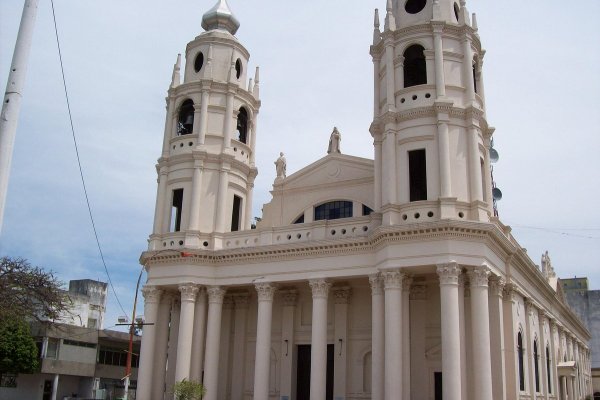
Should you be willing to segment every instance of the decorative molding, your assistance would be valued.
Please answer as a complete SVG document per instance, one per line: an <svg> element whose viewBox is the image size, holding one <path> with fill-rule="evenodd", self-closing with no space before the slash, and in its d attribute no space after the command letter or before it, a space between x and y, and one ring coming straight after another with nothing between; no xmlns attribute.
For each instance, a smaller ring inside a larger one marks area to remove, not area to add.
<svg viewBox="0 0 600 400"><path fill-rule="evenodd" d="M383 294L383 280L380 274L371 274L373 275L369 275L369 281L371 289L371 292L372 296L381 295Z"/></svg>
<svg viewBox="0 0 600 400"><path fill-rule="evenodd" d="M178 289L181 294L181 301L184 302L195 302L196 298L196 296L199 290L198 286L192 283L179 284Z"/></svg>
<svg viewBox="0 0 600 400"><path fill-rule="evenodd" d="M334 297L334 303L337 304L348 304L349 300L351 296L351 288L347 286L343 286L345 287L333 287L332 289Z"/></svg>
<svg viewBox="0 0 600 400"><path fill-rule="evenodd" d="M292 307L296 306L298 298L298 291L295 289L286 289L288 290L284 290L280 291L284 306Z"/></svg>
<svg viewBox="0 0 600 400"><path fill-rule="evenodd" d="M427 286L422 284L416 284L418 285L414 285L411 287L410 298L412 300L427 300Z"/></svg>
<svg viewBox="0 0 600 400"><path fill-rule="evenodd" d="M332 284L325 279L312 279L308 281L312 291L312 299L322 298L326 299L328 296L329 290Z"/></svg>
<svg viewBox="0 0 600 400"><path fill-rule="evenodd" d="M504 290L506 283L505 279L501 277L495 276L494 276L490 278L489 283L490 290L493 295L502 298L504 293Z"/></svg>
<svg viewBox="0 0 600 400"><path fill-rule="evenodd" d="M381 274L384 284L384 288L387 292L387 290L400 290L402 287L402 283L405 275L399 271L401 269L394 269L392 270L382 270Z"/></svg>
<svg viewBox="0 0 600 400"><path fill-rule="evenodd" d="M159 289L155 286L151 286L145 285L142 289L142 293L146 304L153 303L158 303L160 300L163 290Z"/></svg>
<svg viewBox="0 0 600 400"><path fill-rule="evenodd" d="M490 274L490 270L488 266L482 265L482 266L470 268L467 273L469 277L470 285L472 287L488 287L488 283Z"/></svg>
<svg viewBox="0 0 600 400"><path fill-rule="evenodd" d="M223 300L226 292L226 289L224 289L220 286L209 286L206 290L208 295L209 303L214 304L223 304Z"/></svg>
<svg viewBox="0 0 600 400"><path fill-rule="evenodd" d="M255 283L255 288L257 292L258 296L258 301L261 302L265 301L268 302L272 302L273 300L274 294L276 290L276 285L269 282L261 282L259 283Z"/></svg>
<svg viewBox="0 0 600 400"><path fill-rule="evenodd" d="M437 272L440 281L440 285L458 285L459 281L459 277L462 272L462 268L456 262L452 261L445 264L437 264Z"/></svg>

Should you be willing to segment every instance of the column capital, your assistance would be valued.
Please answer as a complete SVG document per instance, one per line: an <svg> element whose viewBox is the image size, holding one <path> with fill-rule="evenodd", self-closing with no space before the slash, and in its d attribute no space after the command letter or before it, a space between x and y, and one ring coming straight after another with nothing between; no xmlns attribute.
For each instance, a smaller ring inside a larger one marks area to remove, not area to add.
<svg viewBox="0 0 600 400"><path fill-rule="evenodd" d="M423 284L416 284L418 285L414 285L411 287L410 298L412 300L426 300L427 298L427 286Z"/></svg>
<svg viewBox="0 0 600 400"><path fill-rule="evenodd" d="M486 265L482 265L482 266L470 268L467 273L469 277L470 285L472 287L488 287L488 282L490 274L490 269Z"/></svg>
<svg viewBox="0 0 600 400"><path fill-rule="evenodd" d="M235 305L236 309L244 309L248 308L250 296L251 295L247 292L238 292L240 293L235 293L231 295L233 301Z"/></svg>
<svg viewBox="0 0 600 400"><path fill-rule="evenodd" d="M490 278L489 282L490 290L492 294L500 298L502 298L504 293L505 282L504 278L496 276L494 276Z"/></svg>
<svg viewBox="0 0 600 400"><path fill-rule="evenodd" d="M383 293L383 280L380 274L372 274L370 275L369 276L369 281L371 289L372 295L382 295Z"/></svg>
<svg viewBox="0 0 600 400"><path fill-rule="evenodd" d="M335 304L348 304L349 300L351 296L351 288L347 286L343 286L345 287L336 287L332 288L334 299Z"/></svg>
<svg viewBox="0 0 600 400"><path fill-rule="evenodd" d="M146 285L142 288L142 292L145 302L148 303L158 303L160 300L161 295L164 291L155 286Z"/></svg>
<svg viewBox="0 0 600 400"><path fill-rule="evenodd" d="M178 289L181 294L181 301L184 302L195 302L197 293L199 289L198 286L192 283L179 284Z"/></svg>
<svg viewBox="0 0 600 400"><path fill-rule="evenodd" d="M222 304L226 291L226 289L224 289L220 286L210 286L206 288L209 300L209 303L216 304Z"/></svg>
<svg viewBox="0 0 600 400"><path fill-rule="evenodd" d="M459 281L459 277L462 273L462 269L457 263L452 261L452 262L437 265L437 273L439 277L440 281L440 285L458 285Z"/></svg>
<svg viewBox="0 0 600 400"><path fill-rule="evenodd" d="M312 291L312 295L313 299L318 298L327 298L329 290L332 284L325 279L312 279L308 281Z"/></svg>
<svg viewBox="0 0 600 400"><path fill-rule="evenodd" d="M284 290L280 291L284 306L290 306L292 307L296 305L298 296L298 293L296 289L286 289L288 290Z"/></svg>
<svg viewBox="0 0 600 400"><path fill-rule="evenodd" d="M385 270L380 273L383 279L384 285L384 289L387 290L401 289L403 280L405 276L404 274L400 272L400 269L394 269L390 270Z"/></svg>
<svg viewBox="0 0 600 400"><path fill-rule="evenodd" d="M273 301L274 294L276 290L276 285L272 283L268 282L262 282L258 283L255 283L255 287L258 295L258 301L261 302L265 301L269 302Z"/></svg>

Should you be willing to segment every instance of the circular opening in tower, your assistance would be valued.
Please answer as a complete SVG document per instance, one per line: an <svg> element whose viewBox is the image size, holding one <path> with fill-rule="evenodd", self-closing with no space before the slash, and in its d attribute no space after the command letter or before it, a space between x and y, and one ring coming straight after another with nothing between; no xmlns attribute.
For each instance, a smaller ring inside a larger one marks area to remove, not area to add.
<svg viewBox="0 0 600 400"><path fill-rule="evenodd" d="M204 57L202 52L199 52L196 57L194 62L194 66L195 72L199 72L201 69L203 65L204 61Z"/></svg>
<svg viewBox="0 0 600 400"><path fill-rule="evenodd" d="M236 74L236 78L239 79L242 73L242 63L240 59L238 58L236 61L235 66Z"/></svg>
<svg viewBox="0 0 600 400"><path fill-rule="evenodd" d="M428 0L407 0L405 4L405 11L410 14L416 14L420 12L425 8L427 1Z"/></svg>

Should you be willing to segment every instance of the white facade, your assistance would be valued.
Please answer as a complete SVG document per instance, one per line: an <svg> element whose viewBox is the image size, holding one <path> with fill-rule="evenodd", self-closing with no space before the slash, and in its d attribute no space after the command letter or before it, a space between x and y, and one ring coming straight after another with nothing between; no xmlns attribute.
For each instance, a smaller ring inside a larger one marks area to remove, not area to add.
<svg viewBox="0 0 600 400"><path fill-rule="evenodd" d="M146 321L156 324L144 327L139 374L138 400L171 398L173 384L183 379L203 380L207 400L226 399L377 399L583 399L590 393L589 332L569 309L561 296L494 214L489 151L493 130L486 120L482 70L483 51L476 24L462 1L438 0L388 1L382 32L377 13L371 50L374 66L374 118L370 131L374 141L374 160L340 154L334 131L327 156L286 177L284 159L279 158L271 202L263 206L263 216L256 229L250 229L257 117L260 106L258 68L254 80L247 80L249 54L234 36L239 24L223 0L202 18L205 31L188 44L183 75L178 57L168 95L164 143L157 167L159 177L154 228L147 251L140 257L149 274L144 288Z"/></svg>

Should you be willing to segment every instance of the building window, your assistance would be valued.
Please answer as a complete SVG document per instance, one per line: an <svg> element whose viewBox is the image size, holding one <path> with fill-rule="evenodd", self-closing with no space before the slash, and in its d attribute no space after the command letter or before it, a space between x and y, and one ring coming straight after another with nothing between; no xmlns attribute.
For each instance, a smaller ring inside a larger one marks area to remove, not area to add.
<svg viewBox="0 0 600 400"><path fill-rule="evenodd" d="M541 391L540 390L539 368L539 357L537 340L534 340L533 348L534 352L533 354L534 360L534 369L535 385L535 389L536 393Z"/></svg>
<svg viewBox="0 0 600 400"><path fill-rule="evenodd" d="M546 346L546 367L547 371L548 389L548 393L552 395L552 391L551 366L550 351L549 346Z"/></svg>
<svg viewBox="0 0 600 400"><path fill-rule="evenodd" d="M200 71L204 63L204 56L202 52L199 52L196 57L194 63L194 69L196 73Z"/></svg>
<svg viewBox="0 0 600 400"><path fill-rule="evenodd" d="M294 224L299 224L304 223L304 213L298 217L293 223Z"/></svg>
<svg viewBox="0 0 600 400"><path fill-rule="evenodd" d="M242 198L236 195L234 195L233 202L232 214L231 225L231 231L239 231L240 229L241 216Z"/></svg>
<svg viewBox="0 0 600 400"><path fill-rule="evenodd" d="M126 350L122 350L110 348L105 347L101 346L99 351L98 358L98 363L105 365L122 366L126 366L127 354ZM139 356L134 352L132 355L132 367L138 368L139 364Z"/></svg>
<svg viewBox="0 0 600 400"><path fill-rule="evenodd" d="M370 207L369 207L363 204L362 207L362 214L363 216L367 216L374 212L373 211Z"/></svg>
<svg viewBox="0 0 600 400"><path fill-rule="evenodd" d="M57 359L59 346L59 339L55 338L48 338L48 340L46 350L45 358L53 359Z"/></svg>
<svg viewBox="0 0 600 400"><path fill-rule="evenodd" d="M96 329L97 327L97 319L92 318L88 318L87 325L88 328L92 329Z"/></svg>
<svg viewBox="0 0 600 400"><path fill-rule="evenodd" d="M525 385L524 362L524 352L521 332L519 332L517 338L517 343L518 363L519 381L519 385L520 391L525 391Z"/></svg>
<svg viewBox="0 0 600 400"><path fill-rule="evenodd" d="M236 78L239 79L242 73L242 63L240 59L238 57L235 64Z"/></svg>
<svg viewBox="0 0 600 400"><path fill-rule="evenodd" d="M405 4L405 11L410 14L416 14L423 10L425 8L427 1L425 0L407 0Z"/></svg>
<svg viewBox="0 0 600 400"><path fill-rule="evenodd" d="M188 99L183 102L180 108L179 112L177 130L177 135L185 135L193 133L194 113L194 105L192 100Z"/></svg>
<svg viewBox="0 0 600 400"><path fill-rule="evenodd" d="M458 3L454 3L453 9L454 7L454 12L456 20L456 22L459 22L459 15L460 9Z"/></svg>
<svg viewBox="0 0 600 400"><path fill-rule="evenodd" d="M353 205L351 201L332 201L315 207L314 212L314 221L323 220L330 220L342 218L348 218L353 216Z"/></svg>
<svg viewBox="0 0 600 400"><path fill-rule="evenodd" d="M0 387L12 388L16 388L17 386L17 374L2 372L4 373L0 373Z"/></svg>
<svg viewBox="0 0 600 400"><path fill-rule="evenodd" d="M247 143L248 121L248 114L245 108L241 107L239 111L237 118L237 128L238 136L237 140L243 143Z"/></svg>
<svg viewBox="0 0 600 400"><path fill-rule="evenodd" d="M78 341L66 339L64 339L63 342L64 345L68 345L82 347L95 349L97 347L95 343L93 343Z"/></svg>
<svg viewBox="0 0 600 400"><path fill-rule="evenodd" d="M404 88L428 83L427 82L426 61L423 47L419 45L412 45L405 50L404 54Z"/></svg>
<svg viewBox="0 0 600 400"><path fill-rule="evenodd" d="M477 58L474 58L472 64L472 70L473 80L474 92L477 93L478 93L477 77L478 75L478 62Z"/></svg>
<svg viewBox="0 0 600 400"><path fill-rule="evenodd" d="M183 189L173 189L172 202L171 215L170 232L179 232L181 229L181 218L183 202Z"/></svg>
<svg viewBox="0 0 600 400"><path fill-rule="evenodd" d="M426 153L425 149L408 151L409 165L409 175L410 197L410 202L423 200L427 200L427 188L426 165Z"/></svg>

